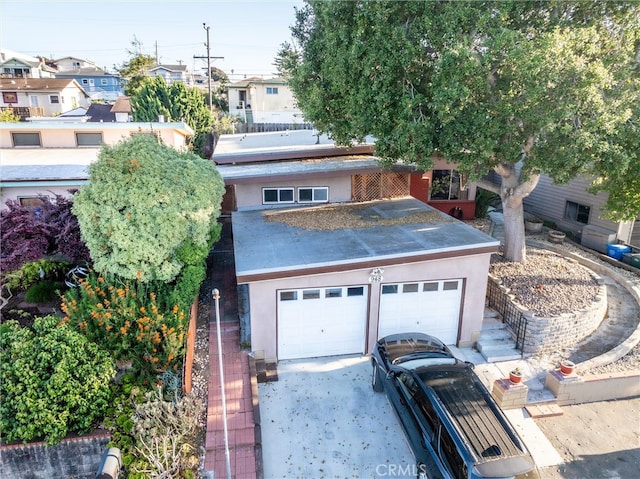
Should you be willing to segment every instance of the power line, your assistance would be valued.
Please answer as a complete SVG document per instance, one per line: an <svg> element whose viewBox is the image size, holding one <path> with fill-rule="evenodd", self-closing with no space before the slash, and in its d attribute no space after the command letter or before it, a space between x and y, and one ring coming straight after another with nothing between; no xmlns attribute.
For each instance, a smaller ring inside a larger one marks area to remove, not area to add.
<svg viewBox="0 0 640 479"><path fill-rule="evenodd" d="M211 63L211 59L224 59L224 57L211 57L210 52L210 27L203 22L203 27L206 32L206 37L207 39L205 44L207 51L207 57L195 56L194 55L194 59L202 59L206 58L207 62L208 91L208 99L210 111L213 113L212 94Z"/></svg>

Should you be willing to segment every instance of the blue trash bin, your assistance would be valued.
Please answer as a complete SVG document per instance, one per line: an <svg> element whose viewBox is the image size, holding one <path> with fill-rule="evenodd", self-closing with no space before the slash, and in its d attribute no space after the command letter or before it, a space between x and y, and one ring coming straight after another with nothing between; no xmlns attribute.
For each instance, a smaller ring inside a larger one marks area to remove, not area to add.
<svg viewBox="0 0 640 479"><path fill-rule="evenodd" d="M627 245L617 244L607 244L607 255L617 260L622 261L623 254L630 253L631 251L631 247Z"/></svg>

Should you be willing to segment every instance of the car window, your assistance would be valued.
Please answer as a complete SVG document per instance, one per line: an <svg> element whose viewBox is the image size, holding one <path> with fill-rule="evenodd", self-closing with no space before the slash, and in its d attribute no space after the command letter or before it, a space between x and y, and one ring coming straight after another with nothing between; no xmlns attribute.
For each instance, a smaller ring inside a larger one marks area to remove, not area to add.
<svg viewBox="0 0 640 479"><path fill-rule="evenodd" d="M446 428L442 427L440 431L440 449L444 458L451 468L452 476L457 479L467 479L468 472L467 467L459 453L453 441Z"/></svg>
<svg viewBox="0 0 640 479"><path fill-rule="evenodd" d="M418 389L417 385L413 377L409 374L403 372L398 375L400 381L404 384L411 393L413 395L415 394Z"/></svg>
<svg viewBox="0 0 640 479"><path fill-rule="evenodd" d="M404 368L408 369L415 370L422 367L434 366L439 365L452 365L456 363L456 359L451 357L443 356L434 357L422 358L414 359L402 362L401 365Z"/></svg>

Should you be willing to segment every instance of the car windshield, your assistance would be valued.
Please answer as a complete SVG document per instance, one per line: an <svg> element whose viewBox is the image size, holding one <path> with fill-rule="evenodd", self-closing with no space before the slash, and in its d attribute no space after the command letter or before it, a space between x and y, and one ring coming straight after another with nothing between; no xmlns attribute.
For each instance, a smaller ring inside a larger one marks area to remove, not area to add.
<svg viewBox="0 0 640 479"><path fill-rule="evenodd" d="M442 365L452 365L456 363L456 359L445 353L430 353L426 354L413 354L401 357L396 359L393 364L399 365L406 369L412 370L416 370L423 367Z"/></svg>

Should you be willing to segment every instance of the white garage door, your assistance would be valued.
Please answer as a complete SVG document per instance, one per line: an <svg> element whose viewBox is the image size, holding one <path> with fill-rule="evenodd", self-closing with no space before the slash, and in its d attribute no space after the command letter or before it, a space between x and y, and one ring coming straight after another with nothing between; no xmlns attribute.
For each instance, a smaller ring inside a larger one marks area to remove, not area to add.
<svg viewBox="0 0 640 479"><path fill-rule="evenodd" d="M352 286L348 287L340 287L288 290L278 291L278 359L292 359L358 353L364 353L367 312L368 291L367 286Z"/></svg>
<svg viewBox="0 0 640 479"><path fill-rule="evenodd" d="M462 279L451 280L389 284L382 285L380 303L380 315L378 337L383 337L387 335L406 332L422 332L437 337L446 344L456 344L458 335L462 290Z"/></svg>

